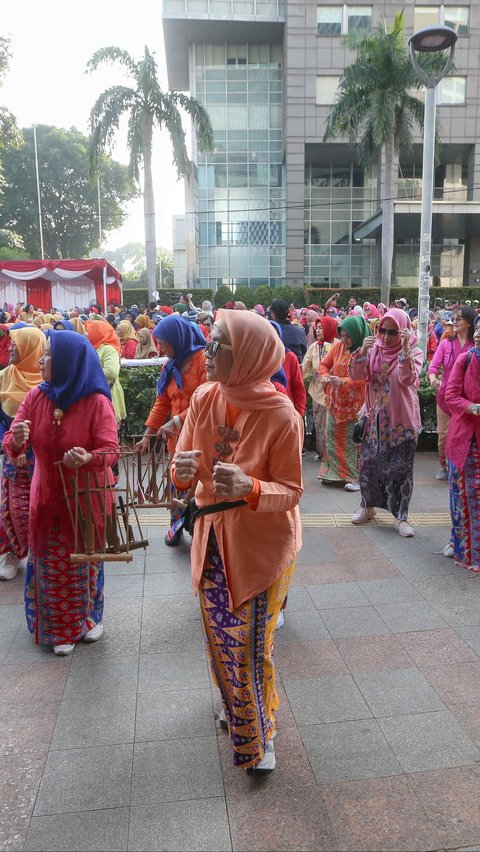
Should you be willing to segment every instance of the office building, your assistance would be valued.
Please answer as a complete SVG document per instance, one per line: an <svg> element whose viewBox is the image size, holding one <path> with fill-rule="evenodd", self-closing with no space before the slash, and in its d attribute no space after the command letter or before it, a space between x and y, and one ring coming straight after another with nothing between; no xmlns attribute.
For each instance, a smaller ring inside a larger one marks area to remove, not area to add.
<svg viewBox="0 0 480 852"><path fill-rule="evenodd" d="M390 25L399 5L392 2L356 3L308 3L303 0L164 0L163 18L169 87L189 91L209 110L215 133L215 152L204 156L193 147L194 171L186 191L186 213L181 242L174 246L183 273L176 283L197 286L280 284L326 286L370 286L379 283L383 186L381 164L365 169L358 163L354 149L341 140L323 143L325 126L343 69L355 58L342 42L347 32L367 33L385 20ZM480 278L480 156L478 116L480 4L419 5L407 0L402 4L408 36L421 27L440 22L452 27L458 33L454 71L438 88L438 118L442 145L435 173L432 249L433 283L452 286L477 283ZM417 129L413 149L400 152L395 199L395 236L394 285L416 286L418 274L422 172L422 134Z"/></svg>

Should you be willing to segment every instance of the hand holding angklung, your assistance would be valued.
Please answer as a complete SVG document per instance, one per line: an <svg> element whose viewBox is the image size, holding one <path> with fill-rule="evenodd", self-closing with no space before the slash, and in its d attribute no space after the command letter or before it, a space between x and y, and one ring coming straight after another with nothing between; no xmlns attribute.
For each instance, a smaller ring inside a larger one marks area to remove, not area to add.
<svg viewBox="0 0 480 852"><path fill-rule="evenodd" d="M214 487L214 492L217 496L234 497L243 497L249 495L252 489L253 483L252 478L246 475L238 465L218 461L213 469L212 475Z"/></svg>
<svg viewBox="0 0 480 852"><path fill-rule="evenodd" d="M199 458L202 454L200 450L192 450L190 451L183 451L176 454L175 459L175 478L180 481L189 482L194 479L197 473L199 464Z"/></svg>
<svg viewBox="0 0 480 852"><path fill-rule="evenodd" d="M88 451L81 447L74 447L64 454L63 462L67 468L73 468L80 467L86 464L91 460L92 456Z"/></svg>

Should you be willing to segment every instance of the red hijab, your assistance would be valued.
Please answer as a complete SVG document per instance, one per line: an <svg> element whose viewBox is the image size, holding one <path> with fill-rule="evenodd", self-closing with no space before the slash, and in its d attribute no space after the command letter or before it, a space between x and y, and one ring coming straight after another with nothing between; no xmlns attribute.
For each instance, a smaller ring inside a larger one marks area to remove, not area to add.
<svg viewBox="0 0 480 852"><path fill-rule="evenodd" d="M8 365L10 357L10 343L9 330L6 324L0 324L0 367L5 367Z"/></svg>
<svg viewBox="0 0 480 852"><path fill-rule="evenodd" d="M321 324L323 331L323 341L317 341L319 346L322 346L324 342L331 343L335 340L338 334L337 327L338 329L338 320L329 316L324 316L317 319L315 323L315 328L319 324Z"/></svg>

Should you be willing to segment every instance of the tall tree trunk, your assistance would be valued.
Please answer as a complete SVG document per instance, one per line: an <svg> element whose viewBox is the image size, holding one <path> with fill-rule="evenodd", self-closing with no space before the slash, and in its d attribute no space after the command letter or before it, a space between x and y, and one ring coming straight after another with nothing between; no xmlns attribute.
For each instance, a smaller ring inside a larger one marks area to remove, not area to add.
<svg viewBox="0 0 480 852"><path fill-rule="evenodd" d="M395 168L396 164L394 140L393 136L384 144L384 182L383 203L382 232L381 261L381 301L388 306L390 298L390 291L392 272L394 244L394 200L396 183L395 176Z"/></svg>
<svg viewBox="0 0 480 852"><path fill-rule="evenodd" d="M143 195L144 209L145 249L147 275L147 284L150 298L153 291L157 289L156 274L156 236L155 211L152 170L152 146L153 124L151 117L148 117L145 122L143 138L144 193Z"/></svg>

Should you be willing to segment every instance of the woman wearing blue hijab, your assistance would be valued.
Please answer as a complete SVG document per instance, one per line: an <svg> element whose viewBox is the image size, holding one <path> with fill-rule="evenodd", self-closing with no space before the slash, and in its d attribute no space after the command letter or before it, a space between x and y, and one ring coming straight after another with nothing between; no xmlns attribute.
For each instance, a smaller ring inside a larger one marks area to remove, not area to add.
<svg viewBox="0 0 480 852"><path fill-rule="evenodd" d="M69 509L64 497L59 462L62 463L65 480L70 482L71 470L79 469L79 488L81 492L84 478L81 468L95 473L100 489L104 483L104 458L107 466L109 483L113 481L109 467L118 459L117 428L108 385L97 354L87 338L67 331L54 331L47 338L44 356L40 360L43 382L28 392L4 438L4 449L12 459L24 454L31 445L36 461L31 487L29 522L29 550L25 581L25 603L28 628L38 644L52 645L56 655L70 654L79 640L95 641L103 635L103 563L71 564L69 556L73 549L73 532ZM98 504L94 503L92 509L99 540L104 540L102 512Z"/></svg>
<svg viewBox="0 0 480 852"><path fill-rule="evenodd" d="M198 386L206 381L204 348L207 342L197 324L179 315L170 315L161 320L153 331L153 335L158 341L168 360L163 369L157 384L157 398L146 421L146 429L143 439L135 445L135 449L145 453L149 446L149 436L159 435L166 441L170 456L174 453L178 437L188 410L191 396ZM175 506L171 511L171 525L164 539L166 546L176 546L181 542L183 532L184 512ZM178 492L177 496L181 499L187 492Z"/></svg>

